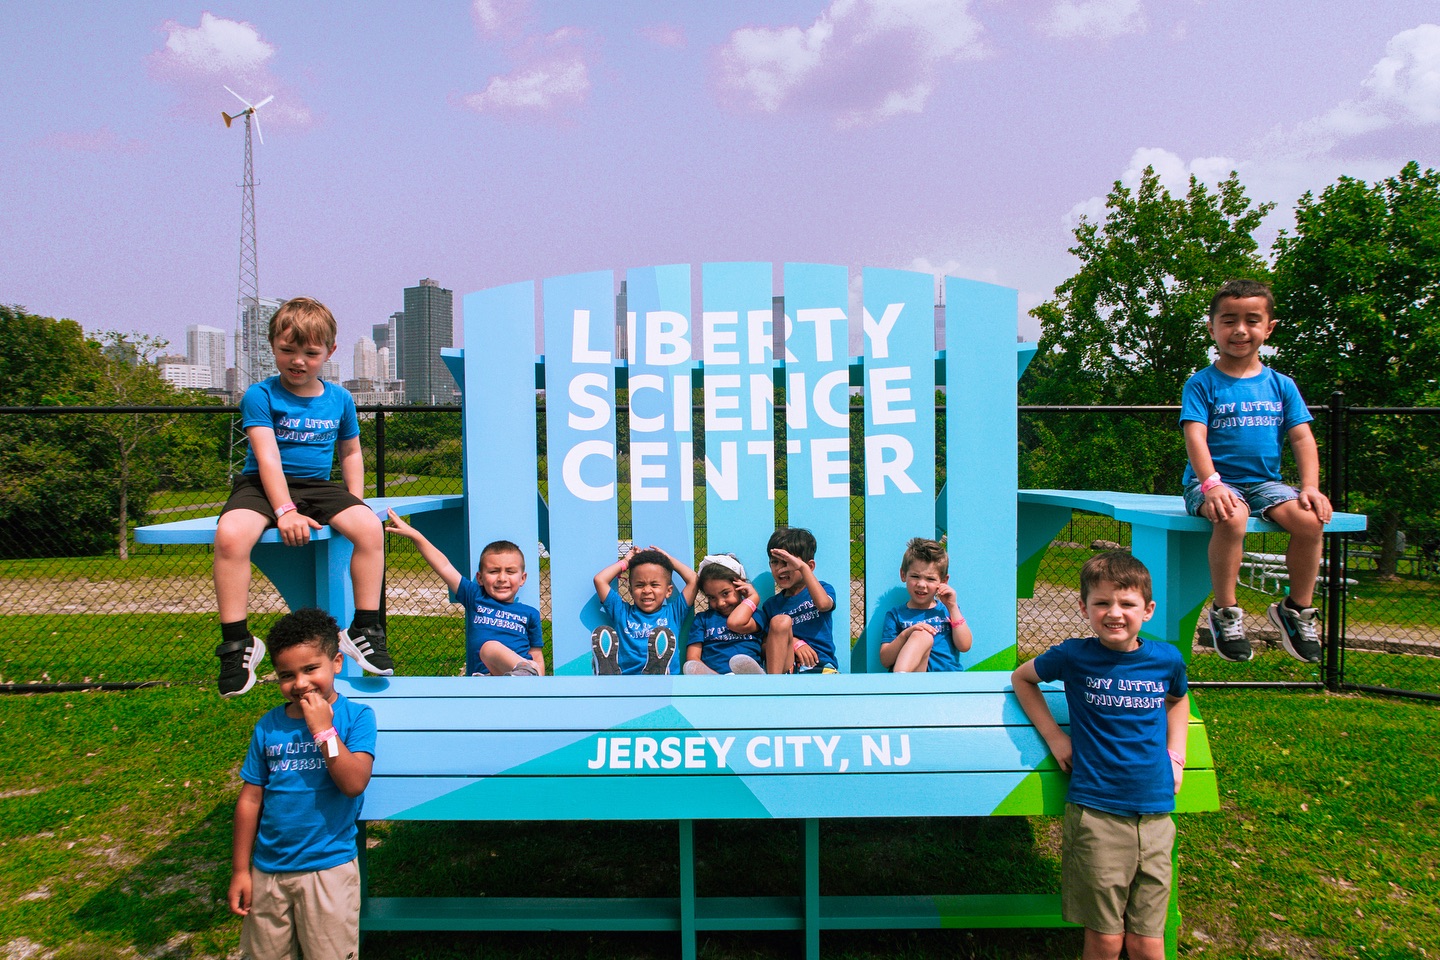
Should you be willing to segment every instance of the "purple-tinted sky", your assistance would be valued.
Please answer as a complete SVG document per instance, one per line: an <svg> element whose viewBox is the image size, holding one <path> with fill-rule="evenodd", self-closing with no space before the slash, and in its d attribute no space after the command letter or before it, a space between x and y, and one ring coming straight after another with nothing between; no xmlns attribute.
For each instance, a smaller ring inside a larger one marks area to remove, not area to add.
<svg viewBox="0 0 1440 960"><path fill-rule="evenodd" d="M424 3L250 2L221 6L130 0L124 3L15 3L6 11L6 54L0 63L0 301L79 321L89 330L137 330L166 336L183 352L185 325L200 322L232 331L236 312L243 130L224 128L219 113L240 107L222 84L254 99L276 96L260 113L266 143L255 146L261 294L319 296L340 318L342 365L348 372L353 341L402 306L402 287L433 276L458 297L472 290L584 270L712 260L792 260L950 272L1019 288L1023 313L1073 271L1070 230L1080 212L1100 210L1109 185L1153 163L1175 190L1192 171L1210 182L1237 168L1252 197L1280 202L1262 241L1289 222L1294 198L1346 174L1369 179L1391 175L1408 159L1440 166L1440 7L1427 0L873 0L732 0L716 3L484 0ZM1019 331L1033 340L1038 327L1022 314Z"/></svg>

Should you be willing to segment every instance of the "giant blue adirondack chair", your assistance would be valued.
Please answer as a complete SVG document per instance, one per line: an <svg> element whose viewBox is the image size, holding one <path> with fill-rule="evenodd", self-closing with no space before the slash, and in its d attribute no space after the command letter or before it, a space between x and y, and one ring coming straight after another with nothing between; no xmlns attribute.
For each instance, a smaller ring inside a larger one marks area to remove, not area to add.
<svg viewBox="0 0 1440 960"><path fill-rule="evenodd" d="M934 351L934 280L929 274L796 263L783 265L782 353L775 355L774 267L768 262L642 267L625 272L627 361L615 351L617 275L604 271L508 285L465 297L465 347L446 356L464 397L464 511L445 546L460 569L475 570L483 544L498 538L548 547L553 677L533 680L397 677L342 680L345 694L375 707L381 731L365 819L489 819L509 810L550 819L672 819L679 822L680 888L674 897L639 900L365 896L361 929L632 929L677 931L683 956L693 957L700 930L767 929L802 931L807 956L818 956L821 930L885 927L1060 926L1056 893L833 897L820 891L819 822L822 818L1059 813L1065 780L1008 690L1008 670L1015 664L1016 392L1015 291L957 278L944 280L946 352ZM819 677L592 676L590 633L603 620L590 579L620 551L620 504L629 499L633 540L688 559L707 552L735 552L765 591L766 540L779 522L810 528L817 538L816 575L835 587L834 633L843 675ZM976 638L960 673L892 676L878 666L878 635L884 611L904 601L898 569L905 542L945 528L953 583ZM694 869L693 819L792 818L805 824L805 882L793 897L700 896ZM1183 810L1216 809L1218 800L1204 727L1193 717ZM934 392L945 389L945 484L936 482ZM862 355L848 358L852 281L861 280ZM864 631L851 638L852 579L864 583ZM617 447L616 390L628 388L628 447ZM853 438L848 406L855 388L863 395L863 436ZM519 599L539 606L537 557L526 551L533 572ZM851 488L852 448L862 451L864 486ZM544 435L537 448L537 384L544 389ZM775 397L783 396L784 442L774 435ZM691 423L692 396L704 398L700 437ZM1063 695L1047 693L1057 719L1067 722ZM532 335L542 325L545 355L538 366ZM1172 902L1171 951L1179 907Z"/></svg>

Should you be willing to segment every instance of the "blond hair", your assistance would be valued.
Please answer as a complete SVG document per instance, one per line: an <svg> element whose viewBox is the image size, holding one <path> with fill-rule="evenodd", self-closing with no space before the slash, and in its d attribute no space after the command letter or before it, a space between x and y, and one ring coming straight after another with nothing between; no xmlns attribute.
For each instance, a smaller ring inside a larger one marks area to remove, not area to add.
<svg viewBox="0 0 1440 960"><path fill-rule="evenodd" d="M335 347L337 339L337 324L332 312L320 301L307 297L295 297L283 302L269 321L269 340L272 344L287 335L296 346L305 347L312 346Z"/></svg>

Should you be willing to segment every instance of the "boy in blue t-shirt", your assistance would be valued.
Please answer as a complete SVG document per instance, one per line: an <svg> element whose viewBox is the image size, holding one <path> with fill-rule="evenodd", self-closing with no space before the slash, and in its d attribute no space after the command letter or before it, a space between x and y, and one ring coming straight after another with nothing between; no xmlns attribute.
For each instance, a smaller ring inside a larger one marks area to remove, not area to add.
<svg viewBox="0 0 1440 960"><path fill-rule="evenodd" d="M970 650L973 635L958 607L955 590L948 584L948 553L938 541L918 537L910 540L903 555L900 575L909 596L905 604L887 611L882 628L882 643L879 653L881 664L895 672L952 672L962 670L957 654Z"/></svg>
<svg viewBox="0 0 1440 960"><path fill-rule="evenodd" d="M813 534L805 528L781 527L773 533L766 545L777 593L758 606L754 587L745 582L737 587L743 598L727 619L730 628L738 632L752 622L764 635L765 670L770 674L838 673L832 629L832 613L835 607L835 592L833 586L817 579L814 570L817 544Z"/></svg>
<svg viewBox="0 0 1440 960"><path fill-rule="evenodd" d="M697 575L693 569L659 548L652 546L644 550L632 548L626 556L598 572L593 579L594 589L603 609L615 626L601 625L592 634L595 673L601 675L628 674L663 674L680 672L682 662L674 655L683 623L693 601L697 587ZM623 573L627 573L632 602L626 602L611 583ZM683 581L682 591L676 595L672 577L678 573Z"/></svg>
<svg viewBox="0 0 1440 960"><path fill-rule="evenodd" d="M227 901L232 912L242 917L241 952L255 958L294 956L296 945L307 960L352 960L358 953L360 896L356 822L372 771L377 731L374 713L368 705L352 703L334 689L334 679L342 664L336 622L322 610L307 607L282 617L269 634L270 654L285 702L266 713L256 725L240 774L243 784L235 811L231 878Z"/></svg>
<svg viewBox="0 0 1440 960"><path fill-rule="evenodd" d="M747 583L744 569L739 560L731 554L715 554L704 557L698 566L699 589L707 598L708 608L695 616L683 670L686 675L760 674L764 672L760 664L762 651L758 627L752 620L739 630L732 630L726 619L742 601L739 585Z"/></svg>
<svg viewBox="0 0 1440 960"><path fill-rule="evenodd" d="M1215 600L1208 613L1212 644L1223 660L1246 661L1252 658L1236 596L1247 522L1252 513L1281 526L1290 534L1286 558L1290 595L1268 607L1267 617L1279 630L1285 651L1302 662L1319 663L1321 656L1313 597L1321 562L1324 524L1333 516L1330 501L1319 489L1319 456L1309 422L1313 419L1293 380L1261 363L1259 351L1275 328L1273 293L1266 284L1251 280L1231 280L1222 285L1210 304L1208 327L1219 354L1212 365L1192 375L1183 388L1180 420L1189 460L1183 477L1186 511L1213 522L1208 558ZM1281 481L1282 444L1289 439L1300 481L1299 490Z"/></svg>
<svg viewBox="0 0 1440 960"><path fill-rule="evenodd" d="M495 541L483 547L475 580L463 576L441 551L391 509L385 531L412 539L424 559L441 578L466 611L465 631L466 655L465 676L544 676L544 663L541 615L538 610L515 599L527 578L523 553L518 545L506 540Z"/></svg>
<svg viewBox="0 0 1440 960"><path fill-rule="evenodd" d="M1140 628L1155 612L1150 574L1142 563L1121 550L1094 555L1081 570L1080 608L1095 635L1066 641L1022 665L1012 673L1013 693L1063 771L1071 773L1062 834L1062 917L1085 927L1085 958L1119 958L1123 946L1132 960L1164 957L1164 936L1172 882L1173 812L1183 775L1189 718L1187 672L1180 652L1171 644L1139 639ZM1062 680L1071 726L1068 734L1056 723L1038 683Z"/></svg>
<svg viewBox="0 0 1440 960"><path fill-rule="evenodd" d="M240 695L252 688L266 646L249 632L247 615L252 549L266 529L276 526L284 544L297 547L308 543L311 532L327 524L353 544L351 572L356 610L350 628L340 636L340 649L371 674L391 675L394 669L379 616L384 563L382 526L364 500L364 466L354 399L342 386L319 379L322 366L336 350L336 321L327 307L312 298L296 297L283 303L269 321L269 340L279 374L246 389L240 407L249 448L243 468L220 515L215 532L213 574L221 629L219 691L226 698ZM338 447L343 485L329 480Z"/></svg>

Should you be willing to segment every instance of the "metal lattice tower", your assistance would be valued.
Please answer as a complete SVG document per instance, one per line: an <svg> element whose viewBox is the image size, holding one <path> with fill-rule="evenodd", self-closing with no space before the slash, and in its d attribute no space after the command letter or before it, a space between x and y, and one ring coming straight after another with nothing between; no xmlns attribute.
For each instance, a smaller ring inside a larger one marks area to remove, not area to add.
<svg viewBox="0 0 1440 960"><path fill-rule="evenodd" d="M253 170L252 128L263 144L263 135L259 131L257 110L269 102L273 95L253 105L227 86L226 89L247 107L242 113L234 116L221 112L227 129L238 117L244 117L245 127L243 180L240 185L242 190L242 206L235 348L235 394L238 399L254 381L254 359L251 355L251 337L246 336L245 326L247 311L256 323L260 317L260 303L258 277L258 252L255 216L255 184ZM238 416L231 417L229 470L231 477L242 468L246 445L246 438Z"/></svg>

